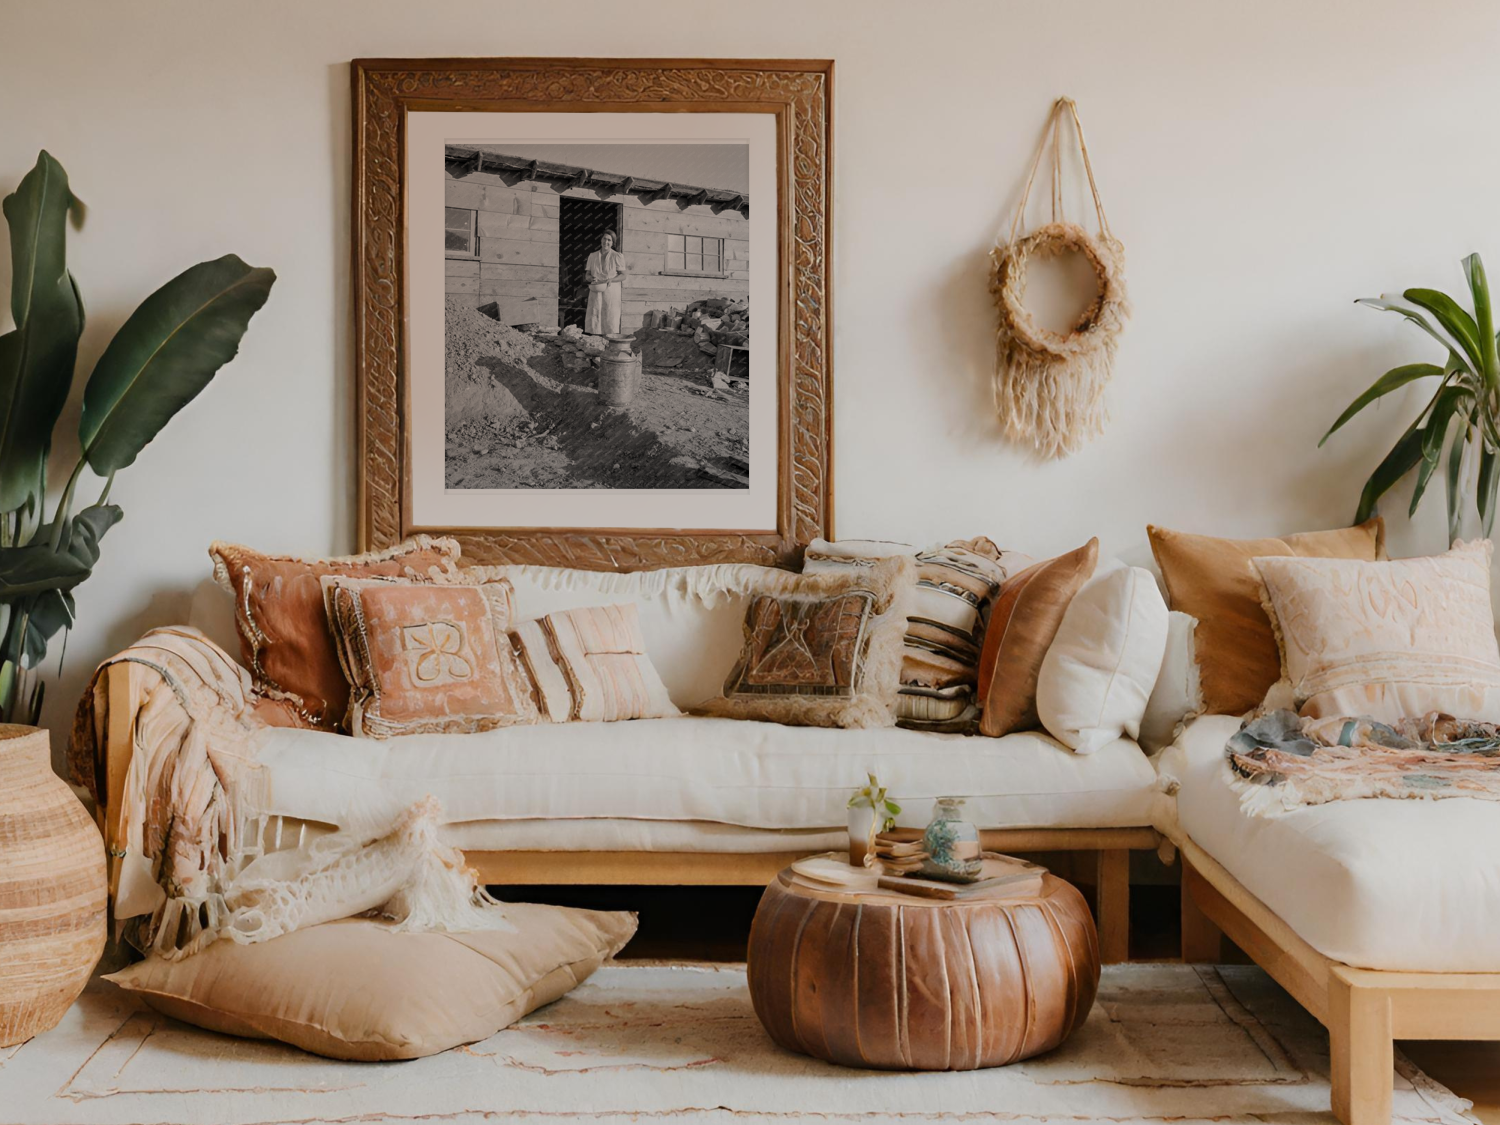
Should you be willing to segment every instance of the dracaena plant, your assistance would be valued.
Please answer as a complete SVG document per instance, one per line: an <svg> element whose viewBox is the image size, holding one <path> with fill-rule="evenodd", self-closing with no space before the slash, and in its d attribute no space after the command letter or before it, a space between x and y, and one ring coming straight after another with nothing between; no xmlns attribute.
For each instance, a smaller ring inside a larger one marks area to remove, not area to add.
<svg viewBox="0 0 1500 1125"><path fill-rule="evenodd" d="M1440 464L1444 466L1449 541L1459 538L1464 506L1472 489L1485 537L1491 534L1496 514L1496 498L1500 483L1500 360L1487 278L1479 255L1475 252L1462 260L1473 308L1471 313L1446 293L1419 287L1356 302L1400 314L1432 337L1447 352L1446 362L1406 364L1390 370L1350 404L1325 435L1320 444L1371 403L1400 388L1423 379L1439 380L1431 397L1371 475L1363 489L1354 522L1362 522L1375 514L1379 501L1408 471L1417 470L1408 512L1414 514Z"/></svg>
<svg viewBox="0 0 1500 1125"><path fill-rule="evenodd" d="M66 266L66 226L82 212L62 166L45 151L2 206L11 241L11 307L14 329L0 336L0 721L36 723L45 686L36 671L53 639L75 621L74 589L89 576L100 559L100 540L123 516L120 506L107 502L114 479L235 354L252 315L265 303L276 275L269 269L250 267L233 254L193 266L148 296L117 331L96 362L85 384L77 436L77 459L49 514L47 472L56 428L71 391L85 315L79 287ZM96 501L78 507L77 494L85 467L104 482Z"/></svg>

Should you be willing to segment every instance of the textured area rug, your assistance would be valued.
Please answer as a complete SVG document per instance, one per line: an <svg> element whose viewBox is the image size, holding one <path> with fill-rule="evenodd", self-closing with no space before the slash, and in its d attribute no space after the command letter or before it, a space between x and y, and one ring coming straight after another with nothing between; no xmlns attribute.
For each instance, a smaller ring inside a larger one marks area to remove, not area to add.
<svg viewBox="0 0 1500 1125"><path fill-rule="evenodd" d="M95 981L59 1027L20 1047L0 1050L0 1122L9 1125L148 1122L169 1125L287 1125L314 1122L627 1122L669 1118L708 1123L997 1121L1012 1122L1188 1122L1232 1118L1268 1123L1330 1122L1326 1034L1259 969L1134 965L1106 967L1099 1000L1084 1028L1060 1050L1007 1068L965 1073L899 1074L843 1069L782 1051L766 1038L750 1007L743 966L609 965L568 996L482 1043L413 1062L366 1064L330 1062L278 1044L221 1037L156 1015L107 983ZM1466 1103L1403 1061L1396 1078L1395 1119L1399 1122L1469 1123Z"/></svg>

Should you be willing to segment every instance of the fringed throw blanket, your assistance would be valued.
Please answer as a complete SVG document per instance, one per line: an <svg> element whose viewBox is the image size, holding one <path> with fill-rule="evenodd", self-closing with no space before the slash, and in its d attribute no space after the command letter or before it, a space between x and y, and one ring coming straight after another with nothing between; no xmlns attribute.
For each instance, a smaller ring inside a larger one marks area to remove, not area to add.
<svg viewBox="0 0 1500 1125"><path fill-rule="evenodd" d="M69 773L103 805L112 805L105 840L111 858L113 910L119 934L140 950L176 960L223 936L244 944L261 941L307 926L373 911L398 920L400 928L454 931L509 928L497 903L484 892L458 852L436 839L442 811L434 799L423 800L374 832L335 831L312 839L282 840L280 819L259 817L245 797L256 781L249 736L263 725L247 672L196 629L156 629L100 667L79 706L69 751ZM108 760L106 742L112 701L104 671L117 663L139 665L144 671L128 703L133 748L126 763Z"/></svg>
<svg viewBox="0 0 1500 1125"><path fill-rule="evenodd" d="M1279 709L1249 721L1227 742L1226 755L1234 787L1240 791L1242 808L1251 815L1274 816L1305 806L1363 798L1426 798L1467 797L1500 801L1500 725L1464 720L1437 712L1387 725L1368 718L1303 718L1291 711Z"/></svg>

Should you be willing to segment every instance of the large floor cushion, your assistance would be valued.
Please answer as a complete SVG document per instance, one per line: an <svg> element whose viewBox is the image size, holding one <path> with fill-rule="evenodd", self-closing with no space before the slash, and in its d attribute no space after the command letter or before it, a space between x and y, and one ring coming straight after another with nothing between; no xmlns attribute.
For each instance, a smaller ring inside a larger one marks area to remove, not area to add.
<svg viewBox="0 0 1500 1125"><path fill-rule="evenodd" d="M1163 778L1176 778L1175 822L1161 825L1171 834L1182 833L1204 850L1314 948L1330 958L1361 968L1405 971L1500 972L1500 808L1500 804L1472 799L1362 799L1302 808L1277 817L1248 816L1240 810L1238 793L1229 785L1223 750L1239 719L1207 715L1193 722L1158 762Z"/></svg>
<svg viewBox="0 0 1500 1125"><path fill-rule="evenodd" d="M522 819L607 818L710 822L766 829L801 829L843 826L848 795L873 771L905 805L904 823L924 824L937 796L967 796L971 817L983 827L1114 827L1150 825L1157 779L1151 764L1134 742L1116 741L1092 755L1077 755L1041 732L986 739L891 728L861 731L793 727L743 720L685 717L606 724L576 723L506 728L475 734L416 735L380 742L318 732L280 728L260 731L251 739L238 788L260 812L360 829L385 824L402 809L430 794L441 800L449 822ZM215 753L223 768L235 765L224 753Z"/></svg>

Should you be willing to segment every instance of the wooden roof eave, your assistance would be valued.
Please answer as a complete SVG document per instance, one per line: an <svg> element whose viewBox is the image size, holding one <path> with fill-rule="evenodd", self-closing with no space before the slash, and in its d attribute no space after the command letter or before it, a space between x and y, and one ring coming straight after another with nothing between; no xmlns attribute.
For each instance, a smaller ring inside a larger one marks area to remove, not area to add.
<svg viewBox="0 0 1500 1125"><path fill-rule="evenodd" d="M727 211L736 212L749 219L749 195L726 189L715 189L606 172L584 167L515 157L460 145L446 145L445 159L462 176L483 172L495 174L512 184L530 180L551 182L560 193L574 187L586 187L602 194L627 194L637 196L648 204L665 199L675 200L681 208L697 205L707 205L717 214Z"/></svg>

